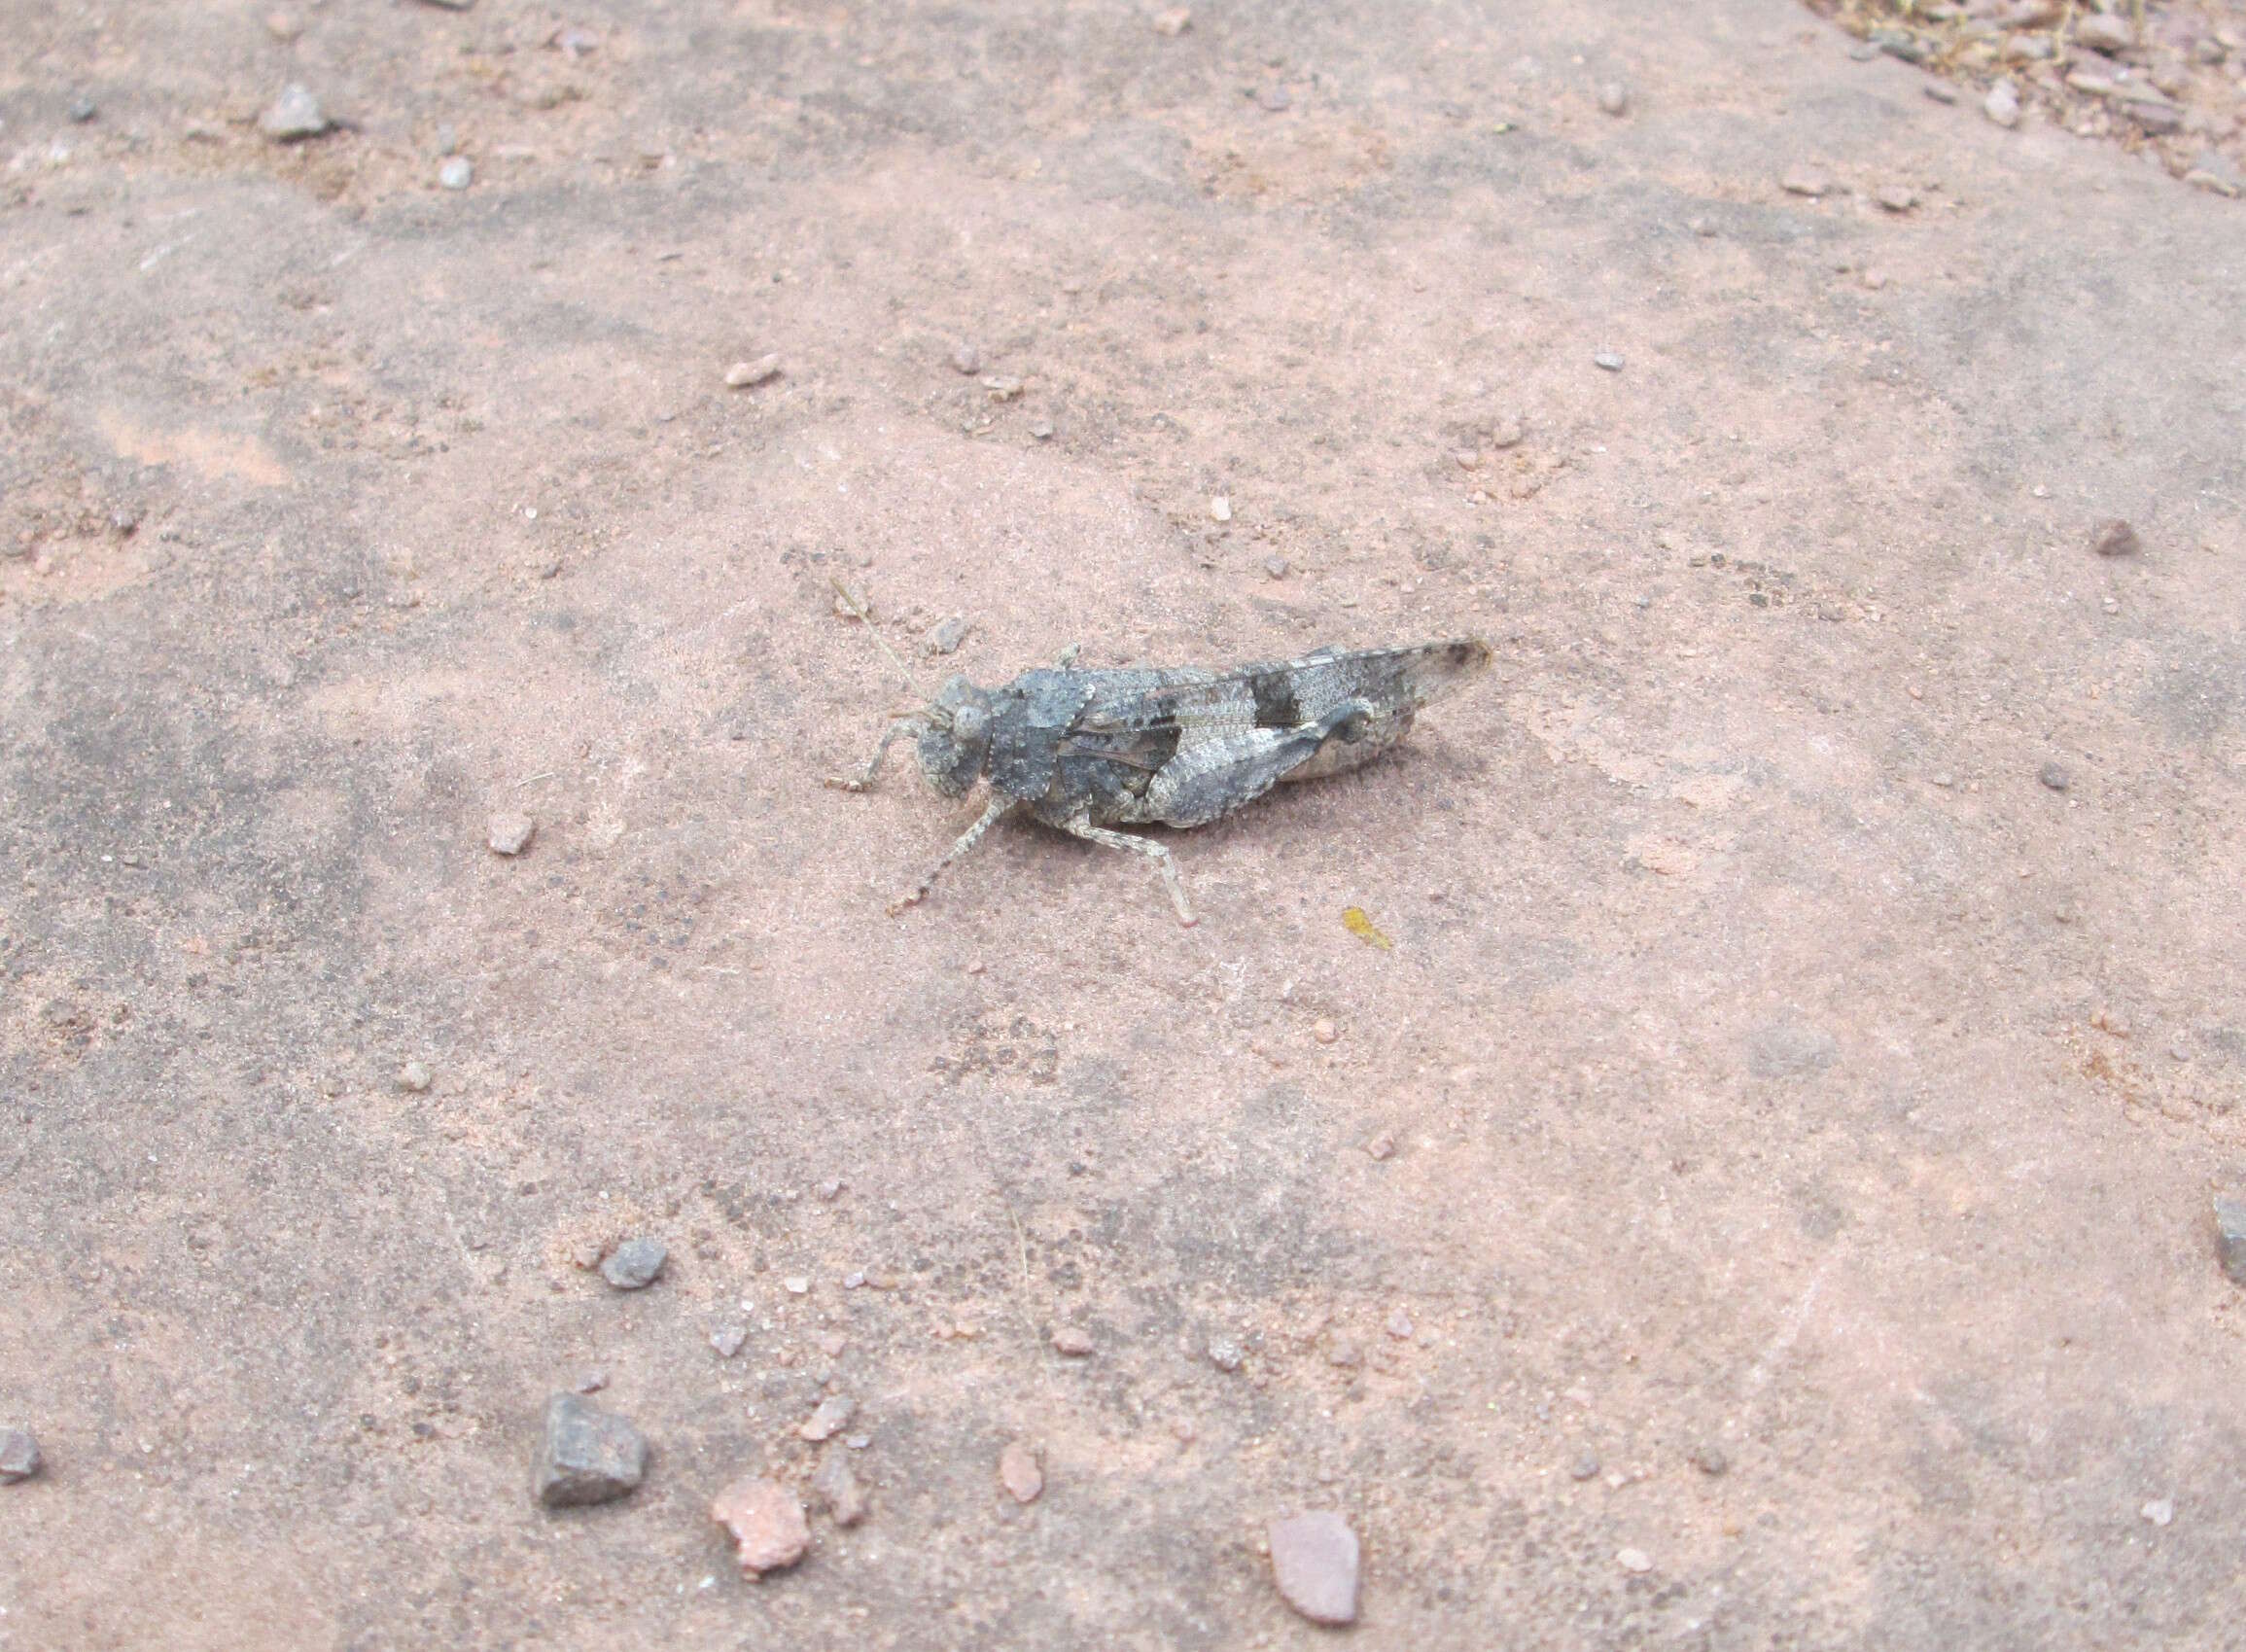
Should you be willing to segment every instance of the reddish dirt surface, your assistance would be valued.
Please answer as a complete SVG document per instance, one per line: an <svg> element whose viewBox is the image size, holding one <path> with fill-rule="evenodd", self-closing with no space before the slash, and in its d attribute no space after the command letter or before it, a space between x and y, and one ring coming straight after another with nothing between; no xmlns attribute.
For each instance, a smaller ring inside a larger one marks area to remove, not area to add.
<svg viewBox="0 0 2246 1652"><path fill-rule="evenodd" d="M2238 205L2032 119L2006 132L1785 0L1412 8L1200 5L1177 35L1129 6L320 5L58 6L5 0L0 117L0 1422L37 1429L45 1474L0 1492L0 1647L33 1649L930 1646L2107 1647L2235 1644L2246 1510L2246 1318L2215 1261L2209 1192L2245 1164L2246 701L2246 243ZM973 627L950 666L995 682L1081 642L1087 663L1237 659L1480 630L1500 667L1386 761L1172 840L1204 921L1181 931L1143 864L1010 826L903 919L882 909L970 817L904 773L860 798L819 785L863 753L898 690L828 581L861 585L900 649L954 612ZM808 1487L822 1451L798 1430L830 1388L850 1393L869 1517L758 1584L741 1580L709 1500L747 1473ZM647 1483L620 1503L549 1514L528 1486L544 1401L590 1368L653 1447ZM1287 1611L1257 1547L1275 1516L1343 1509L1363 1544L1361 1623L1320 1632ZM664 1277L627 1296L579 1263L634 1231L670 1243ZM254 118L293 80L345 126L282 146ZM1009 1441L1038 1453L1043 1494L1018 1505L997 1473ZM537 818L521 858L485 849L488 815ZM2137 526L2138 555L2091 554L2107 516ZM779 378L728 391L726 368L771 351ZM446 125L475 178L436 186ZM963 340L1018 398L954 370Z"/></svg>

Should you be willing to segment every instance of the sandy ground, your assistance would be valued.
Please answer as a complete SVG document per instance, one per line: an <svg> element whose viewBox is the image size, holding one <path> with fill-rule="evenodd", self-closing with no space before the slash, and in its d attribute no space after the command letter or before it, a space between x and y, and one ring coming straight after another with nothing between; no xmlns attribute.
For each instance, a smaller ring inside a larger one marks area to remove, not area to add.
<svg viewBox="0 0 2246 1652"><path fill-rule="evenodd" d="M0 1493L0 1647L46 1648L1192 1647L2219 1647L2246 1611L2246 1316L2215 1261L2209 1194L2245 1166L2246 208L2034 118L2007 132L1786 0L1429 6L1199 4L1180 34L1130 5L410 4L5 5L0 80L0 1422L36 1429L47 1470ZM1234 660L1478 630L1500 665L1389 759L1172 840L1204 922L1185 931L1136 860L1009 826L908 916L882 909L971 816L905 773L860 798L825 791L901 692L829 586L859 584L900 650L952 613L971 627L947 668L998 682L1081 642L1087 663ZM738 1578L707 1503L737 1473L810 1479L804 1418L846 1391L871 1517L758 1585ZM549 1514L529 1494L544 1399L591 1371L653 1447L647 1483L619 1503ZM1289 1612L1257 1547L1273 1516L1343 1510L1363 1541L1362 1622L1321 1632ZM670 1244L663 1279L625 1296L579 1264L630 1232ZM283 144L255 123L292 81L339 127ZM1009 1441L1041 1454L1044 1494L1018 1506L997 1476ZM484 847L489 814L537 818L519 859ZM2119 515L2143 548L2101 559L2090 536ZM726 368L773 351L779 377L728 390ZM438 187L446 128L474 182Z"/></svg>

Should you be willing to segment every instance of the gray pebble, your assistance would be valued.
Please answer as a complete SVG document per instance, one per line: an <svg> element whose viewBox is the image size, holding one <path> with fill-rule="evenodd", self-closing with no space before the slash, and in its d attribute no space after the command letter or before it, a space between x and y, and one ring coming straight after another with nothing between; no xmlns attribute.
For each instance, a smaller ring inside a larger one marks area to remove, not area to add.
<svg viewBox="0 0 2246 1652"><path fill-rule="evenodd" d="M1838 1044L1833 1036L1812 1024L1789 1019L1770 1023L1758 1030L1749 1040L1749 1069L1757 1077L1793 1078L1809 1076L1830 1067L1837 1058Z"/></svg>
<svg viewBox="0 0 2246 1652"><path fill-rule="evenodd" d="M1620 372L1625 365L1624 358L1619 354L1609 351L1602 351L1594 355L1593 360L1595 366L1609 372Z"/></svg>
<svg viewBox="0 0 2246 1652"><path fill-rule="evenodd" d="M450 157L457 153L458 145L456 129L449 123L440 123L436 129L436 150L439 158Z"/></svg>
<svg viewBox="0 0 2246 1652"><path fill-rule="evenodd" d="M1959 93L1955 88L1945 82L1934 80L1927 80L1922 87L1922 93L1931 100L1948 105L1953 105L1959 100Z"/></svg>
<svg viewBox="0 0 2246 1652"><path fill-rule="evenodd" d="M97 106L89 96L80 94L72 99L67 110L68 119L74 123L83 123L92 121L98 113Z"/></svg>
<svg viewBox="0 0 2246 1652"><path fill-rule="evenodd" d="M845 1452L830 1449L823 1457L819 1467L812 1477L809 1488L815 1499L824 1506L837 1527L850 1528L863 1522L868 1512L867 1499Z"/></svg>
<svg viewBox="0 0 2246 1652"><path fill-rule="evenodd" d="M719 1326L711 1332L709 1340L711 1346L720 1358L732 1359L745 1345L748 1335L747 1327L737 1322L729 1322Z"/></svg>
<svg viewBox="0 0 2246 1652"><path fill-rule="evenodd" d="M972 342L963 342L952 351L950 361L955 370L964 375L973 375L980 372L982 362L979 350Z"/></svg>
<svg viewBox="0 0 2246 1652"><path fill-rule="evenodd" d="M454 156L443 160L439 169L438 180L440 186L446 190L459 191L468 189L474 180L474 170L472 162L466 157Z"/></svg>
<svg viewBox="0 0 2246 1652"><path fill-rule="evenodd" d="M1281 1596L1296 1612L1316 1624L1344 1625L1356 1621L1359 1564L1359 1543L1345 1518L1335 1511L1317 1511L1272 1522L1267 1530L1275 1580Z"/></svg>
<svg viewBox="0 0 2246 1652"><path fill-rule="evenodd" d="M2117 55L2127 52L2135 43L2135 31L2125 18L2107 14L2093 13L2077 18L2074 30L2074 39L2079 45L2107 55Z"/></svg>
<svg viewBox="0 0 2246 1652"><path fill-rule="evenodd" d="M549 1509L603 1503L624 1495L641 1484L646 1470L647 1442L627 1420L603 1411L573 1394L555 1394L547 1402L544 1436L535 1464L534 1483L539 1500Z"/></svg>
<svg viewBox="0 0 2246 1652"><path fill-rule="evenodd" d="M1915 65L1924 63L1931 54L1930 47L1917 36L1907 31L1895 29L1877 29L1871 35L1868 41L1881 52L1902 61Z"/></svg>
<svg viewBox="0 0 2246 1652"><path fill-rule="evenodd" d="M2132 526L2125 520L2115 518L2100 523L2093 535L2092 547L2098 556L2119 557L2137 553L2141 548L2141 541Z"/></svg>
<svg viewBox="0 0 2246 1652"><path fill-rule="evenodd" d="M0 1485L14 1484L36 1476L41 1470L43 1459L36 1438L29 1429L12 1426L0 1429Z"/></svg>
<svg viewBox="0 0 2246 1652"><path fill-rule="evenodd" d="M622 1242L601 1262L600 1273L609 1285L620 1290L637 1290L649 1284L659 1276L667 1259L667 1248L658 1240L639 1236Z"/></svg>
<svg viewBox="0 0 2246 1652"><path fill-rule="evenodd" d="M728 388L747 388L758 386L776 377L781 373L783 366L780 356L775 352L753 360L734 363L726 371L723 381Z"/></svg>
<svg viewBox="0 0 2246 1652"><path fill-rule="evenodd" d="M1628 112L1630 100L1629 90L1622 83L1611 82L1599 86L1597 96L1598 107L1608 116L1621 117Z"/></svg>
<svg viewBox="0 0 2246 1652"><path fill-rule="evenodd" d="M1039 441L1050 440L1054 434L1054 427L1050 422L1041 419L1031 423L1030 433L1034 439Z"/></svg>
<svg viewBox="0 0 2246 1652"><path fill-rule="evenodd" d="M2246 1285L2246 1198L2219 1194L2213 1201L2213 1213L2216 1228L2219 1260L2225 1274L2235 1283Z"/></svg>
<svg viewBox="0 0 2246 1652"><path fill-rule="evenodd" d="M1283 580L1291 571L1289 562L1283 557L1273 555L1264 559L1264 570L1269 578L1275 580Z"/></svg>
<svg viewBox="0 0 2246 1652"><path fill-rule="evenodd" d="M1245 1357L1244 1352L1238 1342L1228 1337L1218 1337L1211 1340L1207 1346L1206 1353L1211 1363L1220 1370L1230 1373L1236 1373L1242 1368Z"/></svg>
<svg viewBox="0 0 2246 1652"><path fill-rule="evenodd" d="M832 1394L821 1400L810 1417L798 1429L800 1438L813 1443L822 1443L845 1428L856 1413L856 1401L847 1394Z"/></svg>
<svg viewBox="0 0 2246 1652"><path fill-rule="evenodd" d="M1291 107L1291 96L1286 88L1281 85L1269 85L1258 89L1254 95L1259 106L1271 113L1284 112Z"/></svg>
<svg viewBox="0 0 2246 1652"><path fill-rule="evenodd" d="M947 655L955 652L964 641L968 629L963 616L955 615L940 619L929 628L923 639L926 651L931 655Z"/></svg>
<svg viewBox="0 0 2246 1652"><path fill-rule="evenodd" d="M2016 89L2009 81L2000 81L1994 84L1983 100L1983 111L1986 118L1996 124L2009 129L2018 126L2021 118L2021 106Z"/></svg>
<svg viewBox="0 0 2246 1652"><path fill-rule="evenodd" d="M2039 772L2039 779L2044 786L2054 791L2063 792L2070 789L2071 775L2065 767L2053 760L2044 763Z"/></svg>
<svg viewBox="0 0 2246 1652"><path fill-rule="evenodd" d="M1579 1482L1587 1482L1597 1477L1600 1467L1599 1461L1596 1455L1587 1451L1579 1455L1571 1463L1568 1470L1570 1477Z"/></svg>
<svg viewBox="0 0 2246 1652"><path fill-rule="evenodd" d="M487 845L493 852L506 857L519 856L528 848L536 833L536 822L532 817L517 812L491 815L487 823Z"/></svg>
<svg viewBox="0 0 2246 1652"><path fill-rule="evenodd" d="M401 1088L415 1094L428 1092L433 1083L433 1072L427 1064L418 1060L405 1062L400 1072L399 1081Z"/></svg>
<svg viewBox="0 0 2246 1652"><path fill-rule="evenodd" d="M1728 1457L1719 1445L1712 1442L1704 1442L1694 1452L1692 1460L1702 1472L1711 1477L1721 1476L1729 1469Z"/></svg>
<svg viewBox="0 0 2246 1652"><path fill-rule="evenodd" d="M303 86L293 83L286 87L277 98L260 117L259 124L262 131L276 141L287 142L315 136L328 130L331 124L315 95Z"/></svg>

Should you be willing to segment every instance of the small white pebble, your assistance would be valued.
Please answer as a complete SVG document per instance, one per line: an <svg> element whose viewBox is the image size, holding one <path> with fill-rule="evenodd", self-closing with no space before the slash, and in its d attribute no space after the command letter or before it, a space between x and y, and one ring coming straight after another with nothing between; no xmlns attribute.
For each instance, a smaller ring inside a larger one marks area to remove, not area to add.
<svg viewBox="0 0 2246 1652"><path fill-rule="evenodd" d="M1233 512L1229 496L1218 495L1211 498L1209 508L1209 512L1212 520L1221 523L1231 521Z"/></svg>

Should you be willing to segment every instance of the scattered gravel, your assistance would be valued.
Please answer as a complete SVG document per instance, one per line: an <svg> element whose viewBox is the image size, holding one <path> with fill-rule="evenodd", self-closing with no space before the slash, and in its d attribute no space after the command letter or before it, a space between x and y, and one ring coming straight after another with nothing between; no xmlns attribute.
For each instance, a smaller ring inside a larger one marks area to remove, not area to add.
<svg viewBox="0 0 2246 1652"><path fill-rule="evenodd" d="M505 857L518 857L531 845L537 829L535 819L527 814L504 813L491 816L487 823L487 845L493 852Z"/></svg>
<svg viewBox="0 0 2246 1652"><path fill-rule="evenodd" d="M32 1478L42 1470L43 1459L36 1438L28 1428L11 1426L0 1429L0 1485L11 1485Z"/></svg>
<svg viewBox="0 0 2246 1652"><path fill-rule="evenodd" d="M727 1486L711 1503L712 1518L728 1531L736 1545L738 1563L744 1575L755 1581L766 1571L790 1567L802 1559L810 1546L810 1533L801 1499L789 1488L763 1477L745 1477Z"/></svg>
<svg viewBox="0 0 2246 1652"><path fill-rule="evenodd" d="M619 1290L636 1290L646 1287L659 1276L667 1259L667 1248L661 1241L645 1237L624 1240L600 1264L600 1274L610 1285Z"/></svg>
<svg viewBox="0 0 2246 1652"><path fill-rule="evenodd" d="M1360 1554L1357 1538L1345 1518L1336 1511L1316 1511L1271 1522L1267 1532L1275 1581L1281 1598L1297 1612L1314 1623L1344 1626L1354 1622L1357 1614Z"/></svg>
<svg viewBox="0 0 2246 1652"><path fill-rule="evenodd" d="M544 1437L536 1462L534 1479L538 1498L548 1509L605 1503L624 1495L640 1485L645 1473L648 1449L644 1437L626 1419L599 1410L575 1394L554 1394L547 1403Z"/></svg>
<svg viewBox="0 0 2246 1652"><path fill-rule="evenodd" d="M281 142L291 142L320 135L332 126L317 98L309 89L298 84L289 84L259 119L260 129L268 137Z"/></svg>
<svg viewBox="0 0 2246 1652"><path fill-rule="evenodd" d="M2093 534L2092 547L2096 554L2105 557L2118 557L2135 554L2141 550L2141 541L2132 526L2125 520L2115 518L2100 523Z"/></svg>
<svg viewBox="0 0 2246 1652"><path fill-rule="evenodd" d="M723 382L729 388L747 388L758 386L780 375L782 371L782 360L775 352L751 360L734 363L725 372Z"/></svg>
<svg viewBox="0 0 2246 1652"><path fill-rule="evenodd" d="M1016 1440L1008 1443L1001 1451L998 1466L999 1477L1003 1490L1018 1503L1026 1505L1037 1500L1045 1485L1038 1454L1026 1443Z"/></svg>

